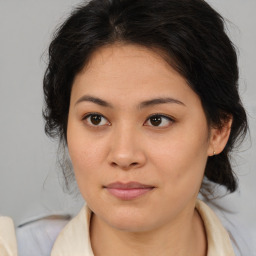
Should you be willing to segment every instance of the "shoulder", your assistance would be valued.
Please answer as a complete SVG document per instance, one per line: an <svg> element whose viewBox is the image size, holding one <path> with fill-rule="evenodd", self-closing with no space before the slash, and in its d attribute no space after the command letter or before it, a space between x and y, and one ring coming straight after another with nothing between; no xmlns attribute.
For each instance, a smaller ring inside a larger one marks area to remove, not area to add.
<svg viewBox="0 0 256 256"><path fill-rule="evenodd" d="M254 238L253 237L253 233L250 227L246 226L236 215L236 214L232 212L225 209L225 206L222 206L223 202L219 202L219 200L209 201L207 200L205 203L211 210L216 216L223 227L224 227L228 234L233 248L236 256L241 256L246 255L251 256L256 255L254 252L255 243L253 243Z"/></svg>
<svg viewBox="0 0 256 256"><path fill-rule="evenodd" d="M13 222L11 218L7 217L0 216L0 255L3 256L16 256L17 254L16 240L15 235L14 226Z"/></svg>
<svg viewBox="0 0 256 256"><path fill-rule="evenodd" d="M57 237L61 231L66 225L69 222L70 216L59 216L53 215L55 216L45 216L47 217L32 220L19 226L16 231L17 240L19 255L22 256L34 256L36 251L38 256L49 256L54 243Z"/></svg>
<svg viewBox="0 0 256 256"><path fill-rule="evenodd" d="M224 255L235 256L234 252L229 235L225 228L223 226L221 222L214 212L203 202L197 199L196 208L201 217L204 224L206 234L207 238L208 250L208 254L206 254L210 256L213 255Z"/></svg>
<svg viewBox="0 0 256 256"><path fill-rule="evenodd" d="M60 255L64 256L77 255L82 255L93 256L93 252L91 247L89 229L90 231L90 221L92 213L90 209L86 206L84 206L76 217L72 219L60 233L55 242L53 248L51 252L51 256L56 256Z"/></svg>
<svg viewBox="0 0 256 256"><path fill-rule="evenodd" d="M19 226L16 231L19 255L20 256L34 256L36 251L36 256L62 255L76 255L78 254L73 254L74 248L78 250L81 246L81 248L85 246L83 236L86 237L89 232L89 225L90 211L85 205L75 217L71 219L70 215L58 215L46 216L42 218L35 218Z"/></svg>

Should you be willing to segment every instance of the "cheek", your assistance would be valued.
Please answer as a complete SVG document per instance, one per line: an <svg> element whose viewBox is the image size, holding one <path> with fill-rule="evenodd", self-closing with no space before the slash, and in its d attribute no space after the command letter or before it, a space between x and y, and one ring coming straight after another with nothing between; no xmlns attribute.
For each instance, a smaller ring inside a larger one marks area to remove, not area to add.
<svg viewBox="0 0 256 256"><path fill-rule="evenodd" d="M77 184L81 194L86 202L90 203L90 198L95 198L93 197L95 194L99 194L100 184L100 179L101 177L97 163L99 161L98 157L99 155L93 147L83 146L88 144L81 143L81 141L76 142L72 141L69 145L69 151Z"/></svg>
<svg viewBox="0 0 256 256"><path fill-rule="evenodd" d="M68 142L68 149L77 183L82 194L84 194L84 190L89 186L86 186L94 181L93 176L97 175L97 164L99 160L99 153L97 150L97 145L93 141L89 141L90 137L88 136L84 136L84 132L82 127L80 125L74 124L70 122L68 126L67 140Z"/></svg>
<svg viewBox="0 0 256 256"><path fill-rule="evenodd" d="M197 190L200 188L201 183L204 173L207 157L208 141L207 143L208 133L203 129L201 133L200 130L197 135L188 131L189 132L183 132L170 137L168 140L159 141L159 143L154 143L154 147L150 146L152 150L151 153L153 163L157 168L159 172L163 178L161 180L165 183L167 183L165 187L172 190L179 191L188 189Z"/></svg>
<svg viewBox="0 0 256 256"><path fill-rule="evenodd" d="M80 139L81 140L74 140L70 141L68 148L74 171L76 176L89 176L92 172L92 170L94 174L97 173L97 165L99 164L100 158L100 153L96 146L90 143L87 142L89 141L84 141Z"/></svg>
<svg viewBox="0 0 256 256"><path fill-rule="evenodd" d="M85 129L82 123L76 120L76 118L71 116L69 119L67 133L67 141L69 153L70 155L75 172L82 172L84 168L84 167L88 167L88 169L95 164L97 158L98 152L98 148L99 146L97 142L90 134L86 133Z"/></svg>

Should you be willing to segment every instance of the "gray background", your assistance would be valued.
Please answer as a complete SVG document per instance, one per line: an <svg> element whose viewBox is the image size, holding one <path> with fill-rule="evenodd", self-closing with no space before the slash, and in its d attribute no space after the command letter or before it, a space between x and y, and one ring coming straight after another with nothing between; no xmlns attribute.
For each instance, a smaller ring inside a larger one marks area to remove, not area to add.
<svg viewBox="0 0 256 256"><path fill-rule="evenodd" d="M45 53L54 29L67 15L73 6L82 1L75 0L0 0L0 214L12 216L17 225L27 220L52 213L69 213L74 214L79 208L83 202L79 196L75 197L63 193L59 183L62 179L56 164L56 155L57 143L51 140L44 135L43 119L41 114L43 101L42 84L42 79L45 67ZM240 90L243 101L249 115L251 128L251 140L247 139L239 153L234 154L234 163L240 182L239 191L219 200L223 204L229 206L242 223L256 229L256 188L255 184L256 178L256 131L256 105L255 101L256 91L255 81L256 65L256 18L255 14L256 8L256 0L208 0L221 14L229 20L228 25L229 34L239 50L240 82Z"/></svg>

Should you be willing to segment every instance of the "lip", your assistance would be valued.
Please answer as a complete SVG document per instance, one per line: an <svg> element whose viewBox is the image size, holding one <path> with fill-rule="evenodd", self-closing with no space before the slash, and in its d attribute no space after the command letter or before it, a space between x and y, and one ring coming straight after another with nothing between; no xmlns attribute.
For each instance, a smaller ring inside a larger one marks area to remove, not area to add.
<svg viewBox="0 0 256 256"><path fill-rule="evenodd" d="M112 195L119 199L124 200L132 200L142 196L153 190L155 187L151 185L142 184L137 182L130 182L126 183L118 182L114 182L116 183L107 184L109 185L103 187Z"/></svg>

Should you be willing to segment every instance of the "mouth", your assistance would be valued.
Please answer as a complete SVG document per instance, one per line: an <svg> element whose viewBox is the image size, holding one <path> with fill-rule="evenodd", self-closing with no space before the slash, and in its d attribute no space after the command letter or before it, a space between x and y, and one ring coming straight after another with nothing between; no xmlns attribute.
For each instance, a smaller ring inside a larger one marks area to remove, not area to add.
<svg viewBox="0 0 256 256"><path fill-rule="evenodd" d="M137 182L131 182L125 183L119 182L115 182L103 187L105 189L113 196L119 199L124 200L132 200L142 196L153 190L155 187L151 185L142 184Z"/></svg>

